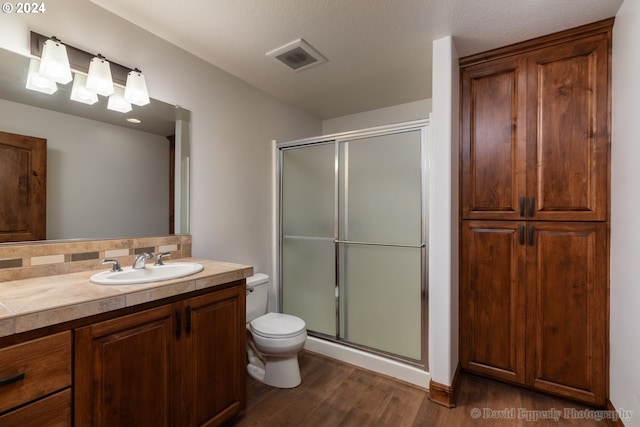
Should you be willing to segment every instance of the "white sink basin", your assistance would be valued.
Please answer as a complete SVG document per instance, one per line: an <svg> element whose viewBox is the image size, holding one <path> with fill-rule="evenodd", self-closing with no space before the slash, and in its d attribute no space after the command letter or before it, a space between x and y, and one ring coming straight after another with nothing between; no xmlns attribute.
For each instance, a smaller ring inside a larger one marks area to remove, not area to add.
<svg viewBox="0 0 640 427"><path fill-rule="evenodd" d="M134 269L131 267L126 267L119 271L104 271L93 275L90 279L94 284L111 285L122 285L146 283L174 279L194 274L203 270L203 265L191 262L172 262L161 265L148 265L143 269Z"/></svg>

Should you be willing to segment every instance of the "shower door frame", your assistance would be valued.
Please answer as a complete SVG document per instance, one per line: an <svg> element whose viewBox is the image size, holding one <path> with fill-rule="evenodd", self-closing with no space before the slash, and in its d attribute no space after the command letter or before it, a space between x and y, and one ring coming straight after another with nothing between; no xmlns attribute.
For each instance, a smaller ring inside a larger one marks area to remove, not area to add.
<svg viewBox="0 0 640 427"><path fill-rule="evenodd" d="M347 132L338 133L280 143L276 144L277 155L276 166L277 186L276 184L278 257L277 261L278 311L283 311L283 223L283 202L282 198L283 182L283 151L321 144L333 144L335 148L334 165L335 169L334 186L334 234L333 238L335 262L335 303L336 327L335 336L312 331L308 331L309 335L385 357L428 370L428 270L429 250L428 246L429 236L428 224L429 206L429 154L430 150L429 131L429 120L425 119ZM340 143L374 137L401 133L420 130L421 142L420 146L421 156L420 164L421 174L421 236L419 245L354 242L340 240L339 218L341 208L339 186ZM421 359L417 360L345 340L341 337L340 306L340 289L339 248L340 244L359 244L421 248L421 285L420 343Z"/></svg>

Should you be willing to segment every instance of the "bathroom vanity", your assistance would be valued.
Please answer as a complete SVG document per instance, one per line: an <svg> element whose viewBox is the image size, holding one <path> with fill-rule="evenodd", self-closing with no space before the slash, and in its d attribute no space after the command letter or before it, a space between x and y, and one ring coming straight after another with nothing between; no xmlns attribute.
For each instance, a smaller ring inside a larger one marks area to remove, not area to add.
<svg viewBox="0 0 640 427"><path fill-rule="evenodd" d="M229 263L186 258L204 265L204 271L182 278L146 284L111 286L92 284L89 279L96 270L0 282L0 426L114 426L118 425L161 426L218 426L236 416L245 405L245 291L245 278L253 274L252 267Z"/></svg>

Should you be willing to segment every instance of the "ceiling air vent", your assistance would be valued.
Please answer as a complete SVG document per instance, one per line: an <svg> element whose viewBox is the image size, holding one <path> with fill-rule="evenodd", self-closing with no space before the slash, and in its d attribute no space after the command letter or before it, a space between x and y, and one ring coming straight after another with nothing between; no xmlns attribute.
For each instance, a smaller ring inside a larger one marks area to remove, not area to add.
<svg viewBox="0 0 640 427"><path fill-rule="evenodd" d="M302 39L298 39L266 53L266 55L274 58L280 61L296 72L299 72L323 63L328 61L327 59Z"/></svg>

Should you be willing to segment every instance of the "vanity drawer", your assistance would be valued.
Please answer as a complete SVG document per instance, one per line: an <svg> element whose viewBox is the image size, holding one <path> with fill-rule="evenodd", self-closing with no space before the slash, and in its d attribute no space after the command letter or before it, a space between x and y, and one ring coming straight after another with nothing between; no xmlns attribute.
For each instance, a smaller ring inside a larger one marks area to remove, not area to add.
<svg viewBox="0 0 640 427"><path fill-rule="evenodd" d="M40 427L44 426L51 427L69 427L72 425L71 420L71 389L67 389L62 391L0 416L0 426L5 427Z"/></svg>
<svg viewBox="0 0 640 427"><path fill-rule="evenodd" d="M0 349L0 413L4 411L62 389L71 385L71 330Z"/></svg>

